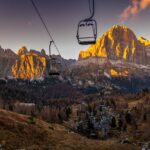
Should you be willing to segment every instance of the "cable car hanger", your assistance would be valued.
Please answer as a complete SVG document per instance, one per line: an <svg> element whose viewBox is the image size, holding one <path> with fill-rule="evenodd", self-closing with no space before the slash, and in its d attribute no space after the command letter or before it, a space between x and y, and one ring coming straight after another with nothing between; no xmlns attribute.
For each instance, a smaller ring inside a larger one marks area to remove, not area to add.
<svg viewBox="0 0 150 150"><path fill-rule="evenodd" d="M93 18L95 13L95 2L96 1L92 0L92 7L91 9L90 0L89 1L89 6L90 14L91 16L83 20L89 20Z"/></svg>
<svg viewBox="0 0 150 150"><path fill-rule="evenodd" d="M90 17L87 18L82 20L78 23L77 36L76 35L79 44L84 45L95 44L97 39L97 24L96 20L93 19L95 12L95 5L94 0L92 0L92 8L91 9L91 4L90 2L91 0L89 0L89 7L90 13ZM87 28L91 27L93 35L92 33L92 36L81 36L80 33L80 29L83 28Z"/></svg>

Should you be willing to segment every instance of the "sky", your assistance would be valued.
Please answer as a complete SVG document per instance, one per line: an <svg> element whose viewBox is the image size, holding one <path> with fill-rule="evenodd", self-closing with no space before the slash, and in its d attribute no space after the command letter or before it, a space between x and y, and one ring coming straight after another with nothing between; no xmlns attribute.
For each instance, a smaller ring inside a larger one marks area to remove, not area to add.
<svg viewBox="0 0 150 150"><path fill-rule="evenodd" d="M48 53L49 38L38 17L34 10L30 0L0 0L0 45L4 48L9 48L16 52L17 52L20 47L25 46L29 49L35 49L39 51L44 48ZM46 23L54 39L56 44L60 50L62 57L67 58L73 58L77 59L80 51L85 50L90 46L83 46L79 45L76 38L77 26L79 21L89 16L89 11L88 0L34 0ZM93 17L97 20L98 32L98 38L105 32L113 25L118 24L127 26L133 30L138 37L143 36L150 40L150 13L149 0L95 0L95 6L96 4L95 13L95 17ZM135 4L135 1L143 1L149 3L141 6ZM53 53L57 54L56 50L53 47Z"/></svg>

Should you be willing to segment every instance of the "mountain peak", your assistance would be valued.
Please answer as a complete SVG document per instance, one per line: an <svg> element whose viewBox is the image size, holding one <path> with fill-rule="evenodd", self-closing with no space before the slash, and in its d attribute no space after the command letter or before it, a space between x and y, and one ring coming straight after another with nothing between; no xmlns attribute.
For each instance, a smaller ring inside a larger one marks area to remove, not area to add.
<svg viewBox="0 0 150 150"><path fill-rule="evenodd" d="M115 29L121 28L126 29L130 29L126 26L116 25L114 25L110 28Z"/></svg>
<svg viewBox="0 0 150 150"><path fill-rule="evenodd" d="M18 59L17 59L15 64L13 64L12 69L12 75L17 78L29 79L34 78L38 78L43 76L46 70L46 64L47 66L46 62L47 64L46 56L44 56L39 52L35 50L31 49L29 52L26 47L21 47L23 48L20 48L18 52L18 57L19 55Z"/></svg>
<svg viewBox="0 0 150 150"><path fill-rule="evenodd" d="M145 63L145 58L146 54L144 45L139 41L138 41L136 36L132 30L125 26L115 25L114 25L97 40L96 44L92 45L85 51L81 51L79 55L79 60L86 59L92 57L107 58L113 60L120 60L129 62L140 63L142 64Z"/></svg>
<svg viewBox="0 0 150 150"><path fill-rule="evenodd" d="M24 46L20 48L17 53L18 55L19 56L20 56L27 53L28 51L26 47Z"/></svg>
<svg viewBox="0 0 150 150"><path fill-rule="evenodd" d="M46 52L43 48L41 51L41 55L44 56L46 56Z"/></svg>

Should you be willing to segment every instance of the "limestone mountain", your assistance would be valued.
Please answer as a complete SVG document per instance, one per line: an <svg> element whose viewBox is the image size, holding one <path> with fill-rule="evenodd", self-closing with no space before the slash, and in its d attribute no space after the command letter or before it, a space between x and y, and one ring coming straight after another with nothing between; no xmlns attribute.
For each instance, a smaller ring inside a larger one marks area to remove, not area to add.
<svg viewBox="0 0 150 150"><path fill-rule="evenodd" d="M11 74L11 68L13 64L14 64L16 59L17 59L17 56L12 50L8 49L3 49L0 45L0 78L8 76L12 75Z"/></svg>
<svg viewBox="0 0 150 150"><path fill-rule="evenodd" d="M11 70L12 72L12 76L16 78L27 79L36 79L38 78L47 76L49 72L50 66L50 60L48 55L46 55L46 53L44 49L40 50L42 51L32 50L34 49L29 50L25 47L23 47L19 49L17 53L18 57L13 65ZM68 67L65 66L68 66L75 62L75 60L68 60L64 59L59 55L53 55L53 58L55 58L56 63L52 66L58 69L58 67L60 71L66 71L64 70Z"/></svg>
<svg viewBox="0 0 150 150"><path fill-rule="evenodd" d="M43 76L46 71L46 57L42 55L44 53L42 49L42 53L38 52L34 50L32 50L28 51L26 47L21 47L23 48L20 48L17 54L18 54L18 58L12 67L12 75L17 78L29 79L34 78L38 78L42 76Z"/></svg>
<svg viewBox="0 0 150 150"><path fill-rule="evenodd" d="M96 44L95 44L91 46L85 51L81 51L79 55L79 60L88 59L86 58L94 57L107 58L111 60L121 60L127 62L131 62L139 64L146 64L147 62L147 56L146 51L145 49L148 42L147 42L144 40L138 40L134 32L127 27L123 26L116 25L112 27L104 34L97 40Z"/></svg>

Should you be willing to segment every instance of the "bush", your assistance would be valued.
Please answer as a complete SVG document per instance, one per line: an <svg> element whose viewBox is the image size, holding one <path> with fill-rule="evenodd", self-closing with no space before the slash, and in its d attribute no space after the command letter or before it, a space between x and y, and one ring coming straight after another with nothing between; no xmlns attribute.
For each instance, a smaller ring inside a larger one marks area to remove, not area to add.
<svg viewBox="0 0 150 150"><path fill-rule="evenodd" d="M36 123L35 119L31 116L27 118L29 119L29 124L36 124Z"/></svg>

